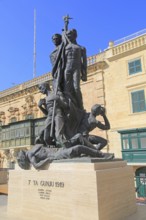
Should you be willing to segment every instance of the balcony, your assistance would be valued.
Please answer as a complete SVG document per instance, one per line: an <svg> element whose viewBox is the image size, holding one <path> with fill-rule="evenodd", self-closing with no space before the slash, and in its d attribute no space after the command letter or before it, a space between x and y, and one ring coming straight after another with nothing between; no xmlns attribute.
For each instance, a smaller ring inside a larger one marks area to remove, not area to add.
<svg viewBox="0 0 146 220"><path fill-rule="evenodd" d="M129 149L131 150L122 150L122 158L128 162L129 163L146 163L146 148L145 150L137 149L139 150L135 150Z"/></svg>
<svg viewBox="0 0 146 220"><path fill-rule="evenodd" d="M14 122L7 125L2 126L0 132L0 149L5 150L7 150L13 148L27 147L33 145L34 145L35 138L38 136L42 129L43 129L44 125L45 118L40 118L36 119L26 119L28 120Z"/></svg>
<svg viewBox="0 0 146 220"><path fill-rule="evenodd" d="M126 159L128 163L136 163L141 164L146 163L146 128L137 128L135 129L127 130L117 131L121 134L122 152L122 157L125 161Z"/></svg>

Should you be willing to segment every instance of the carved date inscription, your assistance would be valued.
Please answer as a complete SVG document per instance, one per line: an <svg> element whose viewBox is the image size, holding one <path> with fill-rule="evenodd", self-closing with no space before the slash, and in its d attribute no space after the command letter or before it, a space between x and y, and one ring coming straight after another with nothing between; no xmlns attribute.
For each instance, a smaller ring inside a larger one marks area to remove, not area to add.
<svg viewBox="0 0 146 220"><path fill-rule="evenodd" d="M40 199L46 200L50 200L50 197L52 193L52 189L55 188L64 188L64 184L65 186L64 182L51 181L47 181L41 180L42 181L34 180L28 180L28 185L31 186L37 187L38 192Z"/></svg>

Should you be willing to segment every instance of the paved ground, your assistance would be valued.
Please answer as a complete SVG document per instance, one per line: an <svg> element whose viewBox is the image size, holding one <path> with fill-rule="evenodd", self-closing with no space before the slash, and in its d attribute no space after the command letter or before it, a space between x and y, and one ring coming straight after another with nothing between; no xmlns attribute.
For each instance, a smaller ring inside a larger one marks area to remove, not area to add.
<svg viewBox="0 0 146 220"><path fill-rule="evenodd" d="M137 206L138 210L137 208L137 213L127 218L126 220L146 220L146 206L144 205L139 205Z"/></svg>
<svg viewBox="0 0 146 220"><path fill-rule="evenodd" d="M142 201L137 201L137 213L125 219L122 220L146 220L146 201L142 202L144 201L140 202ZM0 220L21 220L21 218L16 218L8 217L7 214L7 196L5 195L0 195Z"/></svg>

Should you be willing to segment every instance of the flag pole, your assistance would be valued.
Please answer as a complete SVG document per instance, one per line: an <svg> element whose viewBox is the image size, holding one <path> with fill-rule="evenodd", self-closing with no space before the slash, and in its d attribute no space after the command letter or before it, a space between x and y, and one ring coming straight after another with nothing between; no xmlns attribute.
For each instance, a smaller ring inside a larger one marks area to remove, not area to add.
<svg viewBox="0 0 146 220"><path fill-rule="evenodd" d="M36 9L34 9L34 42L33 55L33 78L37 77L36 76Z"/></svg>

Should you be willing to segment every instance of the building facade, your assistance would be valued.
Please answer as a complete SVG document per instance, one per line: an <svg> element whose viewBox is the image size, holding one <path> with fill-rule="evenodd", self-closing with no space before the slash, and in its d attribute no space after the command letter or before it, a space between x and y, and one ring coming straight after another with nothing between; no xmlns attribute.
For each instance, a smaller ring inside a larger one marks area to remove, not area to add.
<svg viewBox="0 0 146 220"><path fill-rule="evenodd" d="M108 111L109 119L111 123L111 129L108 133L110 144L110 150L114 151L117 156L121 157L127 161L129 165L133 166L134 173L136 177L136 183L139 184L138 195L146 195L146 187L145 189L146 181L146 125L145 121L146 115L146 47L146 30L144 30L120 40L113 43L115 44L110 43L109 48L105 51L106 55L106 61L108 68L106 68L104 72L105 84L105 93L106 107Z"/></svg>
<svg viewBox="0 0 146 220"><path fill-rule="evenodd" d="M94 56L88 58L88 82L81 82L81 88L83 96L84 106L87 111L90 111L92 105L98 103L106 107L108 117L112 128L108 131L100 131L98 128L93 131L94 134L105 137L108 141L108 145L105 149L106 152L114 152L116 157L126 159L129 165L133 166L134 173L140 177L146 176L146 124L145 122L146 116L146 35L146 29L130 36L114 42L110 42L108 48L102 52ZM42 95L38 91L38 84L45 81L52 82L51 74L47 73L22 84L11 88L7 90L0 92L0 123L1 127L0 136L0 166L2 167L6 166L13 167L15 163L18 151L22 148L28 149L34 145L35 138L43 126L44 121L44 117L38 108L37 104Z"/></svg>

